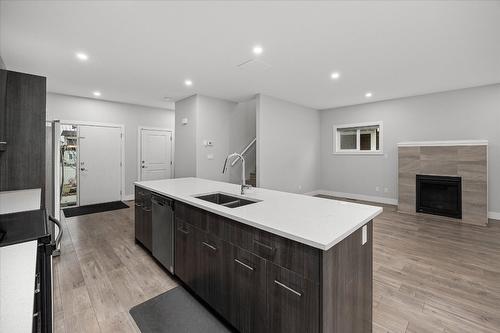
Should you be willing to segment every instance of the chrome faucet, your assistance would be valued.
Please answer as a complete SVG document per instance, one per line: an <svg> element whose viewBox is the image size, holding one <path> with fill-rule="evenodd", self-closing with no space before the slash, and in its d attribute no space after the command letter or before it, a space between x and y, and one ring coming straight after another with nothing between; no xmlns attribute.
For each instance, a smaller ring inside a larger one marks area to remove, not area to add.
<svg viewBox="0 0 500 333"><path fill-rule="evenodd" d="M247 185L245 180L246 176L245 171L245 161L244 157L240 154L236 153L231 153L233 154L230 154L226 157L222 172L224 174L227 169L227 164L228 160L234 157L238 157L241 159L242 163L242 169L241 188L241 195L245 195L245 189L248 189L252 187L251 185Z"/></svg>

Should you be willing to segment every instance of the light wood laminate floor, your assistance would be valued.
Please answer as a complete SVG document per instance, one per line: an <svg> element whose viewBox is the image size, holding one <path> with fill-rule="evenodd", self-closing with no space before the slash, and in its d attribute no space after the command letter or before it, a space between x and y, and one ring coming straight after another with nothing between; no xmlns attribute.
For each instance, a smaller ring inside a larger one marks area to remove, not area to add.
<svg viewBox="0 0 500 333"><path fill-rule="evenodd" d="M398 214L393 206L384 206L384 213L374 221L374 259L373 332L500 332L500 222L491 223L487 228L443 222L438 219ZM61 256L54 260L54 332L139 332L128 311L132 307L177 285L134 240L133 208L63 219L64 233Z"/></svg>

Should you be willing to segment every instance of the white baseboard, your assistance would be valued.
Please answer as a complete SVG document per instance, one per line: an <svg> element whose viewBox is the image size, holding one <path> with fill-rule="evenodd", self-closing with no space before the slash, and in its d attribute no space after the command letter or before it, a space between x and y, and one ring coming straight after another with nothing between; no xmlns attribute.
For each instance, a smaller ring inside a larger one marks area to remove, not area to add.
<svg viewBox="0 0 500 333"><path fill-rule="evenodd" d="M122 195L122 201L127 201L134 200L134 194L131 194L127 195Z"/></svg>
<svg viewBox="0 0 500 333"><path fill-rule="evenodd" d="M398 205L398 200L393 198L389 198L376 196L371 196L359 194L341 192L325 190L317 190L305 193L304 194L308 195L312 195L312 196L320 194L351 199L366 201L377 203L387 204L392 205Z"/></svg>
<svg viewBox="0 0 500 333"><path fill-rule="evenodd" d="M491 219L500 220L500 212L490 212L492 211L488 212L488 218Z"/></svg>
<svg viewBox="0 0 500 333"><path fill-rule="evenodd" d="M303 194L312 196L319 195L326 195L345 198L366 201L377 203L380 203L394 205L398 205L398 200L393 198L388 198L375 196L371 196L359 194L341 192L325 190L315 190ZM488 219L500 220L500 212L494 212L490 211L488 214Z"/></svg>

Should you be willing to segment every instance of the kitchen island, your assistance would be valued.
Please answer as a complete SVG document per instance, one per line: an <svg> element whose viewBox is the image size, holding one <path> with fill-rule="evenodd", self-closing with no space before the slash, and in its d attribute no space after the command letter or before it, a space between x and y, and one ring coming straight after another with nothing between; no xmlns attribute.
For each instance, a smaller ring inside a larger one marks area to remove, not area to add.
<svg viewBox="0 0 500 333"><path fill-rule="evenodd" d="M151 251L155 232L151 226L151 196L160 195L171 200L174 214L174 273L187 288L241 332L371 332L372 318L372 219L382 212L382 208L308 196L256 188L241 196L239 185L194 178L182 178L167 180L136 182L136 239ZM236 200L216 203L221 194Z"/></svg>

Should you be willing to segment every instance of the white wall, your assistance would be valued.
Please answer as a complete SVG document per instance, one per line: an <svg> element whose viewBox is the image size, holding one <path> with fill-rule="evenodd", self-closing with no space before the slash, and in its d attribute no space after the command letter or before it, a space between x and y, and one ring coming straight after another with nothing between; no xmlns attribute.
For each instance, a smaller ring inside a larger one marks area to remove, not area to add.
<svg viewBox="0 0 500 333"><path fill-rule="evenodd" d="M385 101L320 111L321 123L321 174L320 189L393 199L397 199L397 181L398 177L397 160L397 143L403 141L461 140L466 139L489 139L489 211L500 212L500 84L488 86L453 91ZM382 120L384 125L384 156L353 156L333 155L333 125L374 121ZM379 193L375 189L378 185L382 189ZM387 194L382 190L387 187Z"/></svg>
<svg viewBox="0 0 500 333"><path fill-rule="evenodd" d="M319 111L264 95L257 95L257 185L260 187L298 193L303 193L317 189L319 177L320 145L320 122Z"/></svg>
<svg viewBox="0 0 500 333"><path fill-rule="evenodd" d="M241 151L248 142L248 136L255 137L255 101L250 101L239 103L201 95L193 95L176 103L176 152L175 158L176 164L175 177L197 177L214 180L240 182L240 176L235 179L235 172L241 172L239 164L232 168L229 168L229 172L222 174L222 170L225 159L230 152ZM250 157L250 169L255 170L255 157ZM181 122L183 118L188 118L188 124L183 126ZM203 141L212 141L213 146L205 146Z"/></svg>
<svg viewBox="0 0 500 333"><path fill-rule="evenodd" d="M220 181L229 181L229 173L222 174L222 170L225 159L229 153L229 132L231 115L237 104L237 103L210 97L198 95L198 114L196 144L197 158L196 163L197 177ZM206 147L203 143L206 139L213 142L213 146Z"/></svg>
<svg viewBox="0 0 500 333"><path fill-rule="evenodd" d="M256 98L250 100L238 103L237 105L231 114L229 136L229 153L237 152L240 153L256 136ZM250 173L256 171L256 147L255 145L249 149L245 155L246 179L248 179ZM241 164L239 161L237 164L229 168L229 181L233 183L241 183Z"/></svg>
<svg viewBox="0 0 500 333"><path fill-rule="evenodd" d="M70 120L94 122L120 124L125 125L125 196L133 196L134 191L132 183L138 179L137 171L138 165L138 127L143 126L148 126L158 128L174 129L174 113L172 110L152 108L143 106L105 101L51 93L47 93L47 120Z"/></svg>
<svg viewBox="0 0 500 333"><path fill-rule="evenodd" d="M196 177L196 136L197 130L198 100L196 95L194 95L176 102L175 107L175 132L176 136L175 145L175 160L174 172L175 178L190 177ZM188 123L186 125L182 125L182 119L187 119Z"/></svg>

